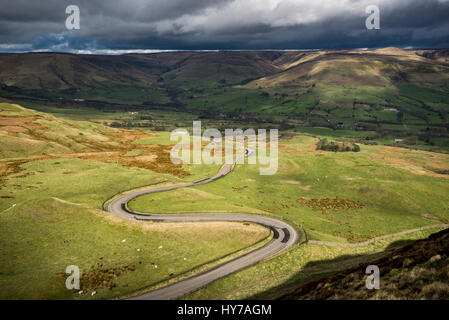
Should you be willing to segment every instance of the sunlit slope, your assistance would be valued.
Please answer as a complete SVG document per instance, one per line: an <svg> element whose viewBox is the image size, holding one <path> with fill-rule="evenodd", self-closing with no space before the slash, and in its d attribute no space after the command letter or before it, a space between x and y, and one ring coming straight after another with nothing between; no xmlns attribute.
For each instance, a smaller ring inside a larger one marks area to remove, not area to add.
<svg viewBox="0 0 449 320"><path fill-rule="evenodd" d="M68 159L80 159L114 163L118 163L124 166L148 169L160 173L165 173L180 177L188 176L190 169L184 170L181 165L175 165L170 160L170 152L171 146L155 143L149 144L144 141L152 137L151 133L135 130L120 130L89 122L64 120L45 113L33 111L14 104L0 103L0 155L1 159L0 163L1 177L6 176L17 169L23 163L31 161L63 158Z"/></svg>
<svg viewBox="0 0 449 320"><path fill-rule="evenodd" d="M333 52L301 58L299 63L281 72L253 81L245 86L249 88L255 87L284 89L296 87L300 90L306 88L310 89L322 86L338 86L342 88L354 88L368 86L383 88L390 88L398 91L402 85L413 85L425 88L433 88L437 90L447 89L449 77L449 66L417 55L407 51L396 49L387 48L369 52L363 51Z"/></svg>
<svg viewBox="0 0 449 320"><path fill-rule="evenodd" d="M99 146L102 144L112 147L119 145L111 141L106 135L112 134L117 130L87 122L79 122L63 120L54 117L48 114L34 111L15 104L0 103L0 110L0 154L2 158L14 158L42 154L98 151Z"/></svg>

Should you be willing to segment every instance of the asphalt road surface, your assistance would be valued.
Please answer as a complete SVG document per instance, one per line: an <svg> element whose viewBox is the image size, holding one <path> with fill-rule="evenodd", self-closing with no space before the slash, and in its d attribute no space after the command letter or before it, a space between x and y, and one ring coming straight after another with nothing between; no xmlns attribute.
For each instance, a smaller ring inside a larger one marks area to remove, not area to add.
<svg viewBox="0 0 449 320"><path fill-rule="evenodd" d="M126 208L126 204L133 199L141 195L167 191L209 183L221 178L233 170L233 164L226 164L221 168L217 174L212 177L191 183L173 186L143 189L126 193L114 199L108 206L108 211L119 216L143 221L174 222L215 221L225 221L248 222L257 223L273 230L273 239L263 246L252 251L199 274L167 286L132 297L131 299L142 300L163 300L176 299L202 288L215 281L264 260L272 257L290 248L300 240L300 233L291 225L283 221L267 217L253 215L235 214L177 214L164 215L163 211L153 215L143 215L131 212ZM248 156L253 152L249 151Z"/></svg>

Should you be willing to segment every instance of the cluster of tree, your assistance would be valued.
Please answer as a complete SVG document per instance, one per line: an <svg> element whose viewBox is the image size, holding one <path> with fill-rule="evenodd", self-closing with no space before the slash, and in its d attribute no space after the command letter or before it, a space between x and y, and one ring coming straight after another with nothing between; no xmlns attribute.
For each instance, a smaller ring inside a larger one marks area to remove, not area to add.
<svg viewBox="0 0 449 320"><path fill-rule="evenodd" d="M329 141L325 138L319 140L316 146L316 150L330 151L333 152L359 152L360 150L360 146L354 143L337 142L333 141Z"/></svg>

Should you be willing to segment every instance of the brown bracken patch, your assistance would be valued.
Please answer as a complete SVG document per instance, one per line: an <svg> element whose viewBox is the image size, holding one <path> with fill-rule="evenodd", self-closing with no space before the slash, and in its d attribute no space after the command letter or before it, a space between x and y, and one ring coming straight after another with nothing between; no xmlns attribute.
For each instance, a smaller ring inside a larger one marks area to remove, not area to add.
<svg viewBox="0 0 449 320"><path fill-rule="evenodd" d="M37 116L16 117L10 116L0 116L0 129L2 130L14 132L20 132L31 131L39 129L44 129L39 123L35 123L34 121L43 117Z"/></svg>
<svg viewBox="0 0 449 320"><path fill-rule="evenodd" d="M418 175L422 175L436 177L448 178L449 166L449 159L447 155L435 153L405 150L401 148L383 146L376 148L377 152L369 155L371 160L385 164L392 167L404 169Z"/></svg>
<svg viewBox="0 0 449 320"><path fill-rule="evenodd" d="M87 135L82 135L68 140L52 138L45 134L48 129L35 121L44 117L39 116L26 116L22 117L18 116L12 117L0 116L0 130L6 130L11 136L20 133L24 133L29 136L29 139L62 145L67 148L74 151L73 153L55 154L46 154L31 156L25 160L15 161L11 161L0 163L0 185L3 184L9 174L16 173L22 170L18 167L27 161L38 160L47 160L59 158L74 158L117 163L124 166L148 169L160 173L170 174L181 178L190 174L182 168L182 165L173 164L170 159L170 154L171 146L155 144L156 145L134 144L132 143L139 139L151 136L151 135L139 130L119 130L98 132L97 134L107 138L103 140L98 140ZM138 155L125 157L125 154L135 149L140 149L144 151ZM76 151L73 149L72 142L76 142L78 147ZM72 126L68 123L64 123L65 126ZM78 152L81 146L83 152ZM55 119L50 121L59 121Z"/></svg>
<svg viewBox="0 0 449 320"><path fill-rule="evenodd" d="M113 268L104 268L102 263L98 263L86 272L81 275L80 280L80 289L84 291L94 291L105 288L112 289L117 286L113 280L119 277L123 273L127 271L134 271L136 267L132 266L124 266ZM55 275L62 277L66 277L67 276L64 272L60 272Z"/></svg>
<svg viewBox="0 0 449 320"><path fill-rule="evenodd" d="M30 160L12 160L8 161L4 161L0 162L0 189L6 180L8 175L18 173L24 170L20 166L25 163L29 161Z"/></svg>
<svg viewBox="0 0 449 320"><path fill-rule="evenodd" d="M243 186L239 187L232 187L233 191L237 191L239 192L249 187L247 186Z"/></svg>
<svg viewBox="0 0 449 320"><path fill-rule="evenodd" d="M370 239L370 237L365 235L358 234L351 231L346 232L348 233L344 233L337 231L332 233L333 236L340 237L348 240L349 243L356 243L368 240Z"/></svg>
<svg viewBox="0 0 449 320"><path fill-rule="evenodd" d="M104 268L102 264L98 263L88 271L82 274L80 281L81 290L92 291L104 288L112 289L112 288L116 287L116 283L113 282L113 280L119 277L123 273L127 271L134 271L136 267L132 266L124 266L113 268Z"/></svg>
<svg viewBox="0 0 449 320"><path fill-rule="evenodd" d="M349 209L359 208L363 208L365 206L361 203L356 201L348 200L337 197L336 198L308 199L301 198L296 200L296 202L300 203L302 206L310 208L317 211L321 210L324 213L328 213L331 211L335 211Z"/></svg>

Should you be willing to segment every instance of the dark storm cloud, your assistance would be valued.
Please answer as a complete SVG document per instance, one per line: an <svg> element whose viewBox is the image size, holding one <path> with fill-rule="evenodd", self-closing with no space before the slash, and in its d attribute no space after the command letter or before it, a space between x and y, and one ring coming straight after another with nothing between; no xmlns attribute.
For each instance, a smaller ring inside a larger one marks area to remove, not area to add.
<svg viewBox="0 0 449 320"><path fill-rule="evenodd" d="M314 0L166 0L162 1L122 0L97 1L91 0L55 0L39 1L19 0L11 1L0 0L0 51L19 51L42 50L76 52L101 52L112 53L115 49L283 49L380 47L384 46L449 47L449 0ZM81 30L65 30L65 8L72 3L80 7L81 14ZM381 11L381 30L365 30L366 5L378 5Z"/></svg>

